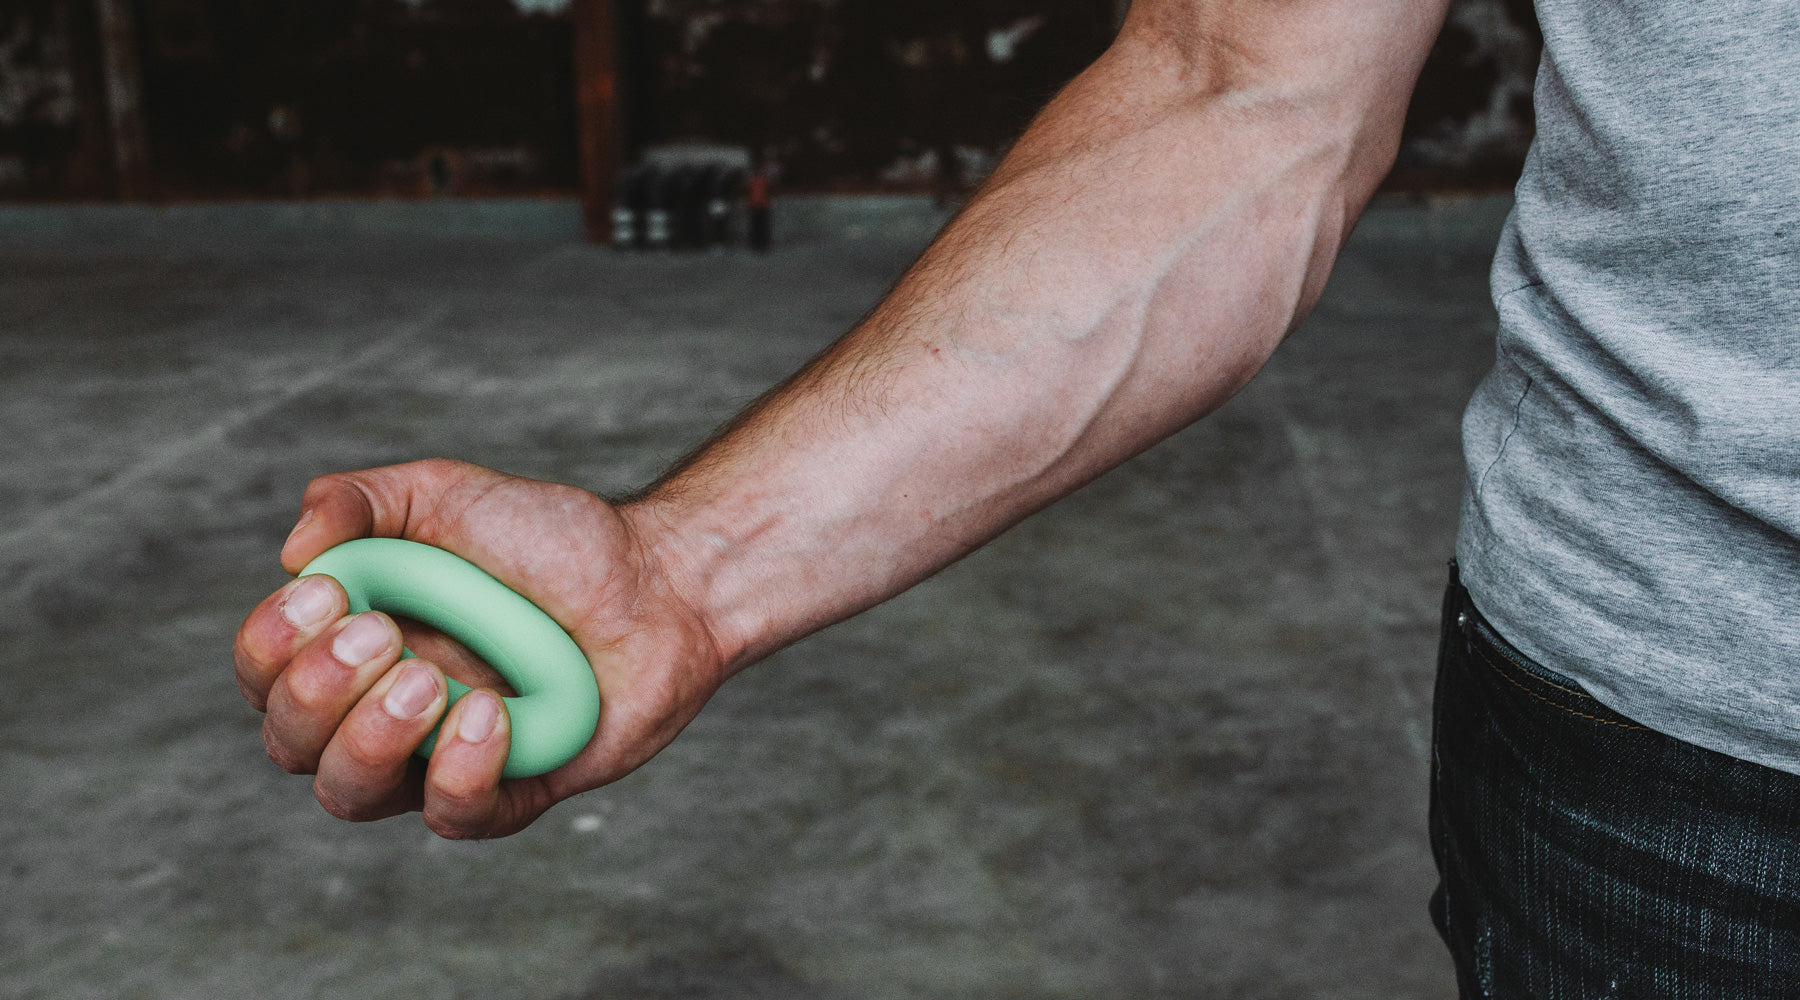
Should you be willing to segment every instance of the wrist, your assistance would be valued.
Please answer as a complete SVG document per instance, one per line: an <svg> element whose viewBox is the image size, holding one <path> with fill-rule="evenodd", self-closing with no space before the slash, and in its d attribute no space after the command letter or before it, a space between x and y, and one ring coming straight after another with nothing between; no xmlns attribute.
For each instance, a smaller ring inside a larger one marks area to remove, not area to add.
<svg viewBox="0 0 1800 1000"><path fill-rule="evenodd" d="M730 615L723 613L715 596L716 582L725 571L730 544L717 534L694 529L677 501L654 494L617 508L638 549L646 589L658 590L660 598L681 608L711 644L711 652L723 679L752 662L749 640L744 629L735 626Z"/></svg>

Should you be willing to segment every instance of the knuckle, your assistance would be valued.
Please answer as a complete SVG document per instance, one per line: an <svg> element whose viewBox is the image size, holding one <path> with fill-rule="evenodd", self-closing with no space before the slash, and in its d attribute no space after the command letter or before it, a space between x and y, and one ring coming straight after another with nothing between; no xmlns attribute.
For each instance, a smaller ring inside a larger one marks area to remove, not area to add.
<svg viewBox="0 0 1800 1000"><path fill-rule="evenodd" d="M468 779L452 777L448 778L438 777L431 781L430 793L442 813L453 816L467 817L481 812L491 796L491 789Z"/></svg>
<svg viewBox="0 0 1800 1000"><path fill-rule="evenodd" d="M336 818L348 821L356 821L360 815L357 804L341 797L321 780L314 780L313 791L315 799L326 812Z"/></svg>
<svg viewBox="0 0 1800 1000"><path fill-rule="evenodd" d="M235 665L234 676L236 681L246 698L250 699L253 703L266 696L262 693L263 684L259 683L262 677L266 676L266 672L257 669L251 664L240 658Z"/></svg>
<svg viewBox="0 0 1800 1000"><path fill-rule="evenodd" d="M473 468L470 463L455 459L440 457L433 457L417 461L414 466L419 472L430 478L443 479L458 478L465 475Z"/></svg>
<svg viewBox="0 0 1800 1000"><path fill-rule="evenodd" d="M340 757L343 765L361 774L384 774L395 770L397 766L396 756L400 758L399 764L403 764L404 754L409 751L398 751L371 741L364 734L350 731L341 731L343 738L338 741L333 751Z"/></svg>
<svg viewBox="0 0 1800 1000"><path fill-rule="evenodd" d="M240 677L250 676L261 672L259 659L252 654L247 648L247 637L240 631L233 645L232 652L234 667Z"/></svg>
<svg viewBox="0 0 1800 1000"><path fill-rule="evenodd" d="M485 833L484 828L471 823L466 818L446 816L427 809L423 817L424 823L432 833L443 839L457 841L484 839Z"/></svg>
<svg viewBox="0 0 1800 1000"><path fill-rule="evenodd" d="M265 751L270 760L282 770L290 774L311 774L315 769L315 763L303 755L294 752L285 746L269 732L265 726L264 739Z"/></svg>
<svg viewBox="0 0 1800 1000"><path fill-rule="evenodd" d="M427 826L440 837L453 840L482 839L491 836L496 799L493 787L472 779L446 779L441 774L429 779L424 814Z"/></svg>
<svg viewBox="0 0 1800 1000"><path fill-rule="evenodd" d="M363 822L378 818L380 811L375 804L345 796L321 779L314 782L314 795L321 807L329 814L338 819L350 822Z"/></svg>
<svg viewBox="0 0 1800 1000"><path fill-rule="evenodd" d="M243 625L234 640L232 651L234 670L240 684L248 688L266 691L273 678L280 673L279 657L257 647L263 645L255 613Z"/></svg>
<svg viewBox="0 0 1800 1000"><path fill-rule="evenodd" d="M237 684L241 695L257 712L266 712L267 706L267 698L262 692L253 687L240 675L237 679Z"/></svg>
<svg viewBox="0 0 1800 1000"><path fill-rule="evenodd" d="M308 504L324 495L334 491L351 480L348 473L340 472L333 472L314 477L307 485L303 492L303 504Z"/></svg>
<svg viewBox="0 0 1800 1000"><path fill-rule="evenodd" d="M296 713L309 716L328 714L340 708L344 695L342 679L324 675L327 671L303 668L288 671L283 677L287 700Z"/></svg>

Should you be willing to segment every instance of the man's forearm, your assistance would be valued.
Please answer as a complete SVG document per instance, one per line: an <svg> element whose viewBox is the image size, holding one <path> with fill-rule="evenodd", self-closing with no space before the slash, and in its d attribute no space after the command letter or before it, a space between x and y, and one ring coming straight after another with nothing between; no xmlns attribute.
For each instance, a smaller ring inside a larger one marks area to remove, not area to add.
<svg viewBox="0 0 1800 1000"><path fill-rule="evenodd" d="M1333 92L1335 73L1285 74L1238 50L1198 51L1167 43L1142 17L1123 40L1049 106L977 196L867 320L757 405L627 512L658 565L711 629L725 662L736 667L903 590L1040 508L1223 403L1256 371L1314 301L1352 220L1386 168L1415 64L1357 78L1375 91L1350 101ZM1430 15L1405 22L1408 31L1435 32Z"/></svg>

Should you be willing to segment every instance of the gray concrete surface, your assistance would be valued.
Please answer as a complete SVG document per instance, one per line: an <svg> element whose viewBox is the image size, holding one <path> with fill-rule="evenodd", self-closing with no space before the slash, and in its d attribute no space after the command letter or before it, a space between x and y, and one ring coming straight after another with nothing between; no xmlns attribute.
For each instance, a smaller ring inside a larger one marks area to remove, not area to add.
<svg viewBox="0 0 1800 1000"><path fill-rule="evenodd" d="M555 227L385 225L357 215L256 228L209 207L147 226L131 212L0 211L0 921L0 997L990 997L1449 998L1454 988L1423 908L1433 882L1423 824L1434 609L1459 491L1455 416L1492 352L1484 268L1505 201L1387 205L1365 220L1317 313L1244 394L1215 416L1144 455L902 598L785 652L734 680L672 749L627 780L561 805L526 833L497 843L441 843L410 817L361 826L336 822L262 756L258 723L230 681L229 638L248 607L284 579L274 559L308 477L329 470L442 454L610 492L636 485L855 320L921 245L913 222L747 256L626 257L572 242Z"/></svg>
<svg viewBox="0 0 1800 1000"><path fill-rule="evenodd" d="M214 242L308 236L335 240L420 238L435 242L472 238L569 242L581 239L583 228L578 200L567 198L405 201L399 200L338 199L268 202L218 202L164 205L91 203L46 206L0 203L0 237L17 240L170 241L204 239ZM917 244L929 239L950 214L928 195L886 194L853 196L784 194L772 219L774 241L784 246L833 240L883 238Z"/></svg>

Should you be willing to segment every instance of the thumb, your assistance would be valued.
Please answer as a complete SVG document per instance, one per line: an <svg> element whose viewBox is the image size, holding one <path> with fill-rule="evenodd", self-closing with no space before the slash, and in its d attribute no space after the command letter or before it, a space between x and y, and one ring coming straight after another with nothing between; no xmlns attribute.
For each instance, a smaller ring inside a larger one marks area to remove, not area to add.
<svg viewBox="0 0 1800 1000"><path fill-rule="evenodd" d="M281 565L293 575L318 555L340 543L363 537L411 538L431 542L421 516L436 509L446 493L480 475L499 475L470 464L442 458L391 466L322 476L312 480L303 494L302 511L281 552Z"/></svg>

